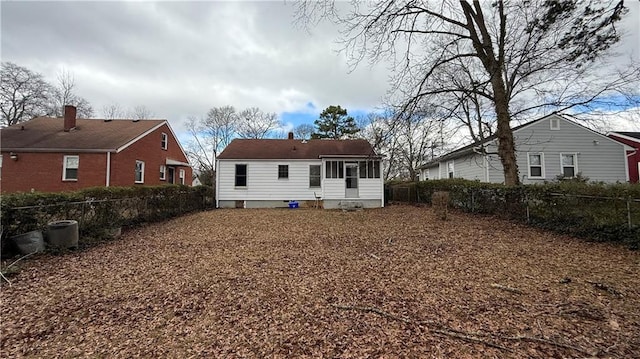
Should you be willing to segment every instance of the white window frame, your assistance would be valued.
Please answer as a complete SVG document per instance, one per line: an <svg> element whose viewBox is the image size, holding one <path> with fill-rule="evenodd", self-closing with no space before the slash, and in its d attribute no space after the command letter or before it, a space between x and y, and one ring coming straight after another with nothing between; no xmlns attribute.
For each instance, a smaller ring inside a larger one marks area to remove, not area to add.
<svg viewBox="0 0 640 359"><path fill-rule="evenodd" d="M446 173L447 177L445 178L450 179L455 178L455 164L454 160L453 160L446 162ZM449 166L451 167L451 171L449 171Z"/></svg>
<svg viewBox="0 0 640 359"><path fill-rule="evenodd" d="M427 169L424 169L424 175L423 180L429 180L430 178L430 171L427 167Z"/></svg>
<svg viewBox="0 0 640 359"><path fill-rule="evenodd" d="M531 179L544 179L545 177L545 168L544 153L542 152L527 152L527 160L528 178ZM541 172L541 176L533 176L531 172L531 169L532 165L530 159L531 154L532 155L539 155L540 157L540 162Z"/></svg>
<svg viewBox="0 0 640 359"><path fill-rule="evenodd" d="M168 136L167 134L163 132L161 135L161 146L163 150L167 150L168 148Z"/></svg>
<svg viewBox="0 0 640 359"><path fill-rule="evenodd" d="M145 171L145 162L140 160L136 160L135 170L134 175L134 183L139 184L140 184L144 183ZM138 166L140 163L141 167L140 171L141 175L141 180L138 180L137 178L138 170Z"/></svg>
<svg viewBox="0 0 640 359"><path fill-rule="evenodd" d="M578 153L560 153L560 175L565 178L575 178L579 172L578 165ZM573 166L565 166L568 167L573 167L574 169L574 176L572 177L565 177L564 174L564 169L565 165L563 163L563 156L572 156L573 158Z"/></svg>
<svg viewBox="0 0 640 359"><path fill-rule="evenodd" d="M309 188L321 188L322 184L322 165L309 165ZM316 166L320 169L317 170L319 171L318 175L314 175L312 176L311 172L311 168ZM318 180L318 186L312 186L311 183L312 178L317 178Z"/></svg>
<svg viewBox="0 0 640 359"><path fill-rule="evenodd" d="M551 118L549 122L550 122L550 130L560 130L560 119L556 118ZM555 122L555 127L554 125Z"/></svg>
<svg viewBox="0 0 640 359"><path fill-rule="evenodd" d="M277 176L278 180L288 180L289 178L289 165L287 164L279 164L277 170ZM286 170L286 176L282 176L280 175L285 173L283 172L281 173L281 168L285 170Z"/></svg>
<svg viewBox="0 0 640 359"><path fill-rule="evenodd" d="M78 181L79 165L79 156L77 155L66 155L64 156L63 157L63 165L62 180L65 181ZM76 178L67 178L67 169L75 169L72 167L67 167L67 160L71 158L76 158L77 162L76 173Z"/></svg>
<svg viewBox="0 0 640 359"><path fill-rule="evenodd" d="M185 171L184 169L180 169L179 172L179 178L180 184L184 185L185 183L185 175L186 177Z"/></svg>
<svg viewBox="0 0 640 359"><path fill-rule="evenodd" d="M164 165L160 165L160 180L166 180L166 166Z"/></svg>
<svg viewBox="0 0 640 359"><path fill-rule="evenodd" d="M246 189L248 186L248 164L244 163L235 163L234 166L234 188L241 189ZM237 183L238 176L237 169L237 165L241 165L245 166L245 172L244 176L245 180L245 185L243 186L238 186Z"/></svg>

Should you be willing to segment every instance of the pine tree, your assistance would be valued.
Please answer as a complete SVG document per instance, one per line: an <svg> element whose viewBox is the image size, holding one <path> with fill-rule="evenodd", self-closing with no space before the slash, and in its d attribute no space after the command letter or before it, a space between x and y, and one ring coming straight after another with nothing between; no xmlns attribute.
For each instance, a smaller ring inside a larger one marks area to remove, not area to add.
<svg viewBox="0 0 640 359"><path fill-rule="evenodd" d="M360 130L357 126L354 118L348 115L347 110L340 107L331 105L321 112L319 120L318 118L314 123L318 131L312 135L312 138L319 139L323 138L336 139L350 138Z"/></svg>

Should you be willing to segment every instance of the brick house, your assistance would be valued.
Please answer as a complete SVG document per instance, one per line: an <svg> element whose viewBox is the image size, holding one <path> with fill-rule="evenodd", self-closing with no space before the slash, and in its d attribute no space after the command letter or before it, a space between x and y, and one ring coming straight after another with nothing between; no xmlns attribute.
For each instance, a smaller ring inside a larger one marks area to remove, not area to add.
<svg viewBox="0 0 640 359"><path fill-rule="evenodd" d="M607 136L617 141L632 147L632 149L628 149L626 152L628 162L629 176L629 183L640 183L639 179L640 177L640 132L610 132Z"/></svg>
<svg viewBox="0 0 640 359"><path fill-rule="evenodd" d="M40 117L0 130L0 189L2 193L35 191L46 192L72 191L87 187L106 186L159 185L173 183L190 185L192 181L192 171L185 153L166 120L116 120L76 119L76 107L66 105L64 118L54 118Z"/></svg>

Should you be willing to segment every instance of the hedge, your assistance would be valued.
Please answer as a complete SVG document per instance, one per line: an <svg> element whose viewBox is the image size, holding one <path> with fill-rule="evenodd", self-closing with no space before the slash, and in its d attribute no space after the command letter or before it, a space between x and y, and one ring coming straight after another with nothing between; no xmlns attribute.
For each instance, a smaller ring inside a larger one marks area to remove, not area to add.
<svg viewBox="0 0 640 359"><path fill-rule="evenodd" d="M91 242L107 237L109 229L125 226L134 226L141 223L158 221L198 210L213 208L215 204L213 187L204 186L191 187L179 185L164 185L166 186L104 187L89 188L74 192L44 193L17 193L2 195L0 203L0 216L2 227L2 248L3 256L12 251L8 238L15 235L35 230L46 231L48 223L58 220L78 220L80 236L80 246L88 246Z"/></svg>
<svg viewBox="0 0 640 359"><path fill-rule="evenodd" d="M446 179L402 183L389 185L390 201L397 201L430 204L433 191L448 191L450 195L450 206L468 212L493 215L525 222L531 225L596 241L606 241L623 242L634 248L640 248L640 186L635 184L619 184L585 183L566 181L532 185L509 186L458 179Z"/></svg>

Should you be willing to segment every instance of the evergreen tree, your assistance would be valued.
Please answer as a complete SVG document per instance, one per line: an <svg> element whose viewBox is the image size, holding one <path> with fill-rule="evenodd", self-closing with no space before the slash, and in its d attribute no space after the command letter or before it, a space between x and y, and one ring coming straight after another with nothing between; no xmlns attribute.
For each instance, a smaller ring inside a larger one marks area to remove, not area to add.
<svg viewBox="0 0 640 359"><path fill-rule="evenodd" d="M319 139L323 138L334 139L350 138L360 130L357 126L354 118L348 115L347 110L340 107L331 105L321 112L319 120L318 118L314 123L318 131L312 135L312 138Z"/></svg>

